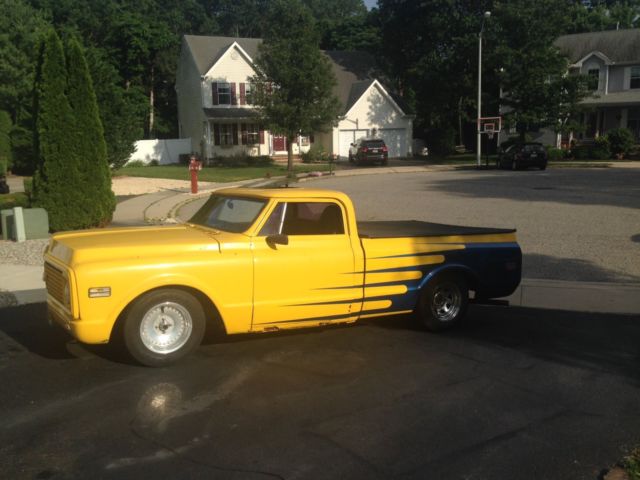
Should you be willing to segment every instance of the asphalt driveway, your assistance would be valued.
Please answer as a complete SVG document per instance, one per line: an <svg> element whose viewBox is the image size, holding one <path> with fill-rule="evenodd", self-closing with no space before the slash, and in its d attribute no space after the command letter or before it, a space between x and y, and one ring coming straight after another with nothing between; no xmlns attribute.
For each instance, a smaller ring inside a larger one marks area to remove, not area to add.
<svg viewBox="0 0 640 480"><path fill-rule="evenodd" d="M355 326L276 335L244 336L222 342L211 340L184 363L156 371L122 363L119 356L105 347L84 347L73 342L59 329L50 330L44 320L44 304L0 310L1 407L0 454L4 478L69 478L364 479L412 478L475 479L593 479L622 455L623 448L640 440L640 370L640 324L632 317L491 307L471 307L468 323L448 335L433 335L415 329L408 318L384 319Z"/></svg>

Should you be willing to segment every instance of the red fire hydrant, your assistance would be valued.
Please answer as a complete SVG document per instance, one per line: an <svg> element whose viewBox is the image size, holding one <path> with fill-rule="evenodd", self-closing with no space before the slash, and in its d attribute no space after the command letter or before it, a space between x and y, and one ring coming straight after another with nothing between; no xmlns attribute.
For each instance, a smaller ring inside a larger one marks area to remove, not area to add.
<svg viewBox="0 0 640 480"><path fill-rule="evenodd" d="M202 167L202 162L197 160L195 156L190 156L189 168L191 179L191 193L194 194L198 193L198 172Z"/></svg>

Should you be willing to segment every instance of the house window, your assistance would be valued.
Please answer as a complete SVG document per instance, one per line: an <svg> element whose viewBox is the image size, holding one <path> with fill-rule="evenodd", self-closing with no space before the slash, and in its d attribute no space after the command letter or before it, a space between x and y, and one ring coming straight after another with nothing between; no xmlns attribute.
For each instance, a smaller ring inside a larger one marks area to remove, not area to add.
<svg viewBox="0 0 640 480"><path fill-rule="evenodd" d="M630 82L630 88L632 89L636 89L640 88L640 66L633 66L635 67L631 67Z"/></svg>
<svg viewBox="0 0 640 480"><path fill-rule="evenodd" d="M259 128L257 124L242 124L241 127L242 144L247 145L256 145L260 143L260 133Z"/></svg>
<svg viewBox="0 0 640 480"><path fill-rule="evenodd" d="M589 85L592 90L598 90L599 88L599 84L600 70L596 68L597 69L589 69L588 71L589 81Z"/></svg>
<svg viewBox="0 0 640 480"><path fill-rule="evenodd" d="M231 85L228 83L217 83L218 105L231 105Z"/></svg>
<svg viewBox="0 0 640 480"><path fill-rule="evenodd" d="M224 146L237 145L238 143L238 125L234 124L214 123L214 145Z"/></svg>
<svg viewBox="0 0 640 480"><path fill-rule="evenodd" d="M253 88L252 84L248 83L240 83L240 105L249 105L253 104L253 100L252 95Z"/></svg>
<svg viewBox="0 0 640 480"><path fill-rule="evenodd" d="M220 130L220 145L233 145L233 130L231 124L220 124L219 128Z"/></svg>
<svg viewBox="0 0 640 480"><path fill-rule="evenodd" d="M309 136L300 136L299 138L300 142L300 146L309 146L310 144L310 140Z"/></svg>

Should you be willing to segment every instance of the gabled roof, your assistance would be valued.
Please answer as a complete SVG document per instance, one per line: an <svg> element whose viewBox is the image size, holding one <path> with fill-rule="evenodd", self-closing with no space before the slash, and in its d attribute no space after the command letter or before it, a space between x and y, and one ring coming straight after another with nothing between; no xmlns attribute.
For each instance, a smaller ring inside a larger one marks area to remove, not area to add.
<svg viewBox="0 0 640 480"><path fill-rule="evenodd" d="M364 93L374 81L376 63L372 55L364 52L348 51L324 51L325 55L330 59L333 72L338 83L334 88L334 92L342 105L342 114L346 113ZM262 39L207 36L184 35L184 41L189 49L200 74L205 75L230 47L235 43L254 60L258 54L258 47L262 43ZM409 113L405 103L395 95L389 94L405 113Z"/></svg>
<svg viewBox="0 0 640 480"><path fill-rule="evenodd" d="M640 29L627 29L623 30L614 30L567 35L561 36L553 43L564 54L568 57L573 65L584 59L592 54L597 52L605 56L616 64L627 64L640 63Z"/></svg>
<svg viewBox="0 0 640 480"><path fill-rule="evenodd" d="M236 43L252 58L256 58L258 51L258 46L262 41L261 39L208 36L185 35L184 40L188 46L200 74L204 76L226 51L232 45Z"/></svg>

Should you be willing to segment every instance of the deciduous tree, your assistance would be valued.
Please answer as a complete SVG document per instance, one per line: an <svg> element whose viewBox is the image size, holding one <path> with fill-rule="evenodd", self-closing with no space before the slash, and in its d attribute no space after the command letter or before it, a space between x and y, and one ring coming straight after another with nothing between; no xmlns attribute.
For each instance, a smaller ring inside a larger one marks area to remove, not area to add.
<svg viewBox="0 0 640 480"><path fill-rule="evenodd" d="M256 73L252 80L256 86L257 93L255 101L263 122L272 132L285 134L288 144L288 169L291 174L293 167L292 144L297 135L322 131L326 131L336 119L341 105L332 90L336 83L328 58L319 50L319 36L314 26L314 22L308 10L297 0L274 0L264 21L267 26L255 63Z"/></svg>

